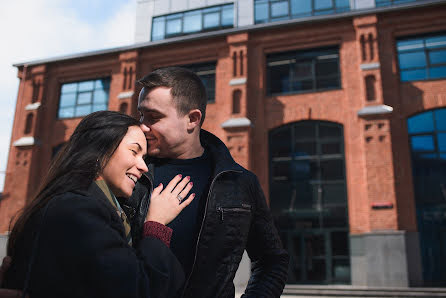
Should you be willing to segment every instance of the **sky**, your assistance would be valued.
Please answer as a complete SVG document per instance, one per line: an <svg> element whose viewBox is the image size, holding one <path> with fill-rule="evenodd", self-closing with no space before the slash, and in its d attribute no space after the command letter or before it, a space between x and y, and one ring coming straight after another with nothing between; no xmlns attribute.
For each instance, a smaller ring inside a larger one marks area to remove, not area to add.
<svg viewBox="0 0 446 298"><path fill-rule="evenodd" d="M133 43L136 11L136 0L21 0L19 1L3 1L0 13L0 36L1 40L0 57L0 193L3 189L5 174L18 90L17 68L11 66L15 63L25 62L64 55L128 45Z"/></svg>

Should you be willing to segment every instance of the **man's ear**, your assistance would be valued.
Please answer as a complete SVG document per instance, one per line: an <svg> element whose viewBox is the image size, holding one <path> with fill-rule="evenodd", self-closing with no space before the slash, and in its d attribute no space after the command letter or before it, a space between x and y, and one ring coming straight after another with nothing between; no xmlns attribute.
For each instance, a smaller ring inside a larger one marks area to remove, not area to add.
<svg viewBox="0 0 446 298"><path fill-rule="evenodd" d="M188 112L188 119L187 128L188 130L192 130L196 127L200 127L200 123L202 118L202 114L200 110L198 109L194 109Z"/></svg>

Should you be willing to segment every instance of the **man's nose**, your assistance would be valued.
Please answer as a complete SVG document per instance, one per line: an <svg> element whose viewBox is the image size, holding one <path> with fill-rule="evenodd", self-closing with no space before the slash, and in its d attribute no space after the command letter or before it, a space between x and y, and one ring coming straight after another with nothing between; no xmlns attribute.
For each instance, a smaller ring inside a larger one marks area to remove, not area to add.
<svg viewBox="0 0 446 298"><path fill-rule="evenodd" d="M140 126L141 130L145 133L149 132L150 130L150 128L146 125L143 123L141 123Z"/></svg>

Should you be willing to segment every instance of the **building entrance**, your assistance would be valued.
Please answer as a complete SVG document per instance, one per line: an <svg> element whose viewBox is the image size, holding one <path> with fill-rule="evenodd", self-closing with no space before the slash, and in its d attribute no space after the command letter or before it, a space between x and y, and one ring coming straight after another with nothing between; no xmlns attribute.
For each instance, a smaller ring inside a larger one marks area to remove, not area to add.
<svg viewBox="0 0 446 298"><path fill-rule="evenodd" d="M343 127L335 123L320 121L303 121L286 125L272 130L269 135L270 169L270 207L283 242L290 255L290 263L288 283L295 284L319 284L350 283L349 233L345 176Z"/></svg>
<svg viewBox="0 0 446 298"><path fill-rule="evenodd" d="M416 203L418 229L420 237L420 245L422 257L424 283L428 286L446 286L446 108L443 108L422 113L414 116L408 119L408 129L410 140L412 159L412 165Z"/></svg>

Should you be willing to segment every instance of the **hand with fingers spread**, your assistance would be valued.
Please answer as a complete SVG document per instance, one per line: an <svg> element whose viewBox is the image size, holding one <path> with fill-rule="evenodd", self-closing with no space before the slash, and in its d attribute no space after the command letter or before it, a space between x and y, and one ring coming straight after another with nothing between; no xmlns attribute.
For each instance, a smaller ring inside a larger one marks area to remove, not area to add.
<svg viewBox="0 0 446 298"><path fill-rule="evenodd" d="M184 178L180 175L176 175L163 190L163 184L161 184L154 189L151 198L149 209L146 217L146 221L154 221L166 225L172 221L185 207L189 205L196 195L193 193L186 198L193 185L190 181L190 177L188 176Z"/></svg>

